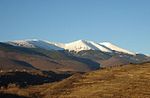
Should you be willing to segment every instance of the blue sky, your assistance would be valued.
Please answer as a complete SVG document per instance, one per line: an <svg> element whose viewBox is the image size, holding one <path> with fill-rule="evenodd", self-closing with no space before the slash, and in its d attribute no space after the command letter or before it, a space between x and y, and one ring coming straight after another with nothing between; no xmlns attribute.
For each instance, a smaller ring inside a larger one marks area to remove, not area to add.
<svg viewBox="0 0 150 98"><path fill-rule="evenodd" d="M0 41L14 40L21 39L31 39L33 38L59 42L68 42L81 39L90 40L97 41L95 42L109 41L119 46L132 51L150 54L150 13L150 0L0 0Z"/></svg>

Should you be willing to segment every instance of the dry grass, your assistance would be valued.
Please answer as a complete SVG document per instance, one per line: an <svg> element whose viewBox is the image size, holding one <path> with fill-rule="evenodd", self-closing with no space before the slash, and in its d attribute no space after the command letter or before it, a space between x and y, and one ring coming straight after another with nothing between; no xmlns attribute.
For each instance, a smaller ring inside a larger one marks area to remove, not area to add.
<svg viewBox="0 0 150 98"><path fill-rule="evenodd" d="M135 65L129 65L120 67L108 68L100 70L87 73L83 75L79 74L76 74L62 81L49 84L40 85L38 86L32 86L28 88L24 89L18 89L12 90L8 89L4 91L8 93L13 93L30 97L37 98L150 98L150 63L145 63L147 64Z"/></svg>
<svg viewBox="0 0 150 98"><path fill-rule="evenodd" d="M81 76L79 74L78 77L75 76L68 79L55 84L50 87L52 89L48 89L45 93L45 98L49 98L51 96L66 98L90 98L92 97L97 98L150 98L150 64L146 63L148 64L138 65L130 65L119 67L105 69L92 72L86 74ZM53 93L56 92L58 93ZM62 86L63 84L63 88Z"/></svg>

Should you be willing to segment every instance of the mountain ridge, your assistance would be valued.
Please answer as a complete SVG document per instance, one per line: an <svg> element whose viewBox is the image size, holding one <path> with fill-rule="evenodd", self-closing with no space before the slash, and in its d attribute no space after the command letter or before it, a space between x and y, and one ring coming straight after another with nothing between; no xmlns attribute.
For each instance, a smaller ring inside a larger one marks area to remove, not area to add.
<svg viewBox="0 0 150 98"><path fill-rule="evenodd" d="M72 56L74 57L86 59L91 60L99 64L104 67L111 66L116 66L128 64L133 63L133 64L138 63L150 61L150 57L144 54L136 54L135 52L131 52L125 49L121 48L116 45L109 42L105 42L97 43L92 41L84 40L79 40L68 43L64 43L52 42L44 40L32 39L29 39L25 40L19 40L4 42L7 43L7 44L19 47L23 47L29 49L39 51L39 50L46 55L49 54L50 58L52 56L50 56L51 52L53 54L55 60L59 59L56 57L55 59L55 56L61 57L64 61L66 59L62 57L61 56L59 53L55 53L56 51L61 52L59 51L63 51L63 55L71 55L71 58L75 60L77 58L72 58ZM50 55L48 51L51 51L50 53ZM85 61L84 62L85 64Z"/></svg>
<svg viewBox="0 0 150 98"><path fill-rule="evenodd" d="M52 42L45 40L31 39L27 39L25 40L17 40L5 42L6 43L16 46L19 46L29 48L33 48L37 47L42 48L49 50L66 50L79 52L85 50L99 50L103 52L107 52L111 53L115 51L116 52L121 52L126 54L135 55L137 54L134 52L129 51L125 49L121 48L120 47L116 45L111 43L112 42L102 42L98 43L93 41L83 40L79 40L68 43L64 43Z"/></svg>

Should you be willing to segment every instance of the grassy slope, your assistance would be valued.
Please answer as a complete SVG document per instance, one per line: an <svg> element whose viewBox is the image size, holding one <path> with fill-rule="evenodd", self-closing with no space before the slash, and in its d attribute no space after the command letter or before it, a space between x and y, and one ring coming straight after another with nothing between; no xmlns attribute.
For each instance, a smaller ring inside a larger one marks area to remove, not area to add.
<svg viewBox="0 0 150 98"><path fill-rule="evenodd" d="M129 65L120 67L116 67L99 70L83 74L76 74L62 81L49 84L47 84L36 86L32 86L28 88L24 89L14 88L9 89L5 92L22 95L34 98L150 98L150 63L144 63L146 64L136 65Z"/></svg>
<svg viewBox="0 0 150 98"><path fill-rule="evenodd" d="M138 65L130 65L119 67L105 69L87 73L84 75L78 75L71 77L68 79L60 82L53 85L43 93L45 96L45 98L48 98L52 96L58 97L62 97L67 98L67 97L76 98L86 97L91 98L115 98L150 98L150 63L146 63L148 64Z"/></svg>

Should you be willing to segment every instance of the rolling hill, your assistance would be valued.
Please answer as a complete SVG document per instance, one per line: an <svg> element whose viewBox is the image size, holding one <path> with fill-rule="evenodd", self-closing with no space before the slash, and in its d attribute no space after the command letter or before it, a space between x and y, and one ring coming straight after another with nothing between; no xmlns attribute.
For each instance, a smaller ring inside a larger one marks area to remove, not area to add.
<svg viewBox="0 0 150 98"><path fill-rule="evenodd" d="M117 67L107 68L91 72L88 72L83 74L77 73L70 77L59 82L50 83L36 86L34 86L22 89L14 87L3 90L3 93L9 94L13 94L21 96L23 96L31 98L92 98L141 98L149 98L150 96L150 63L145 63L141 64L131 64L123 66Z"/></svg>

